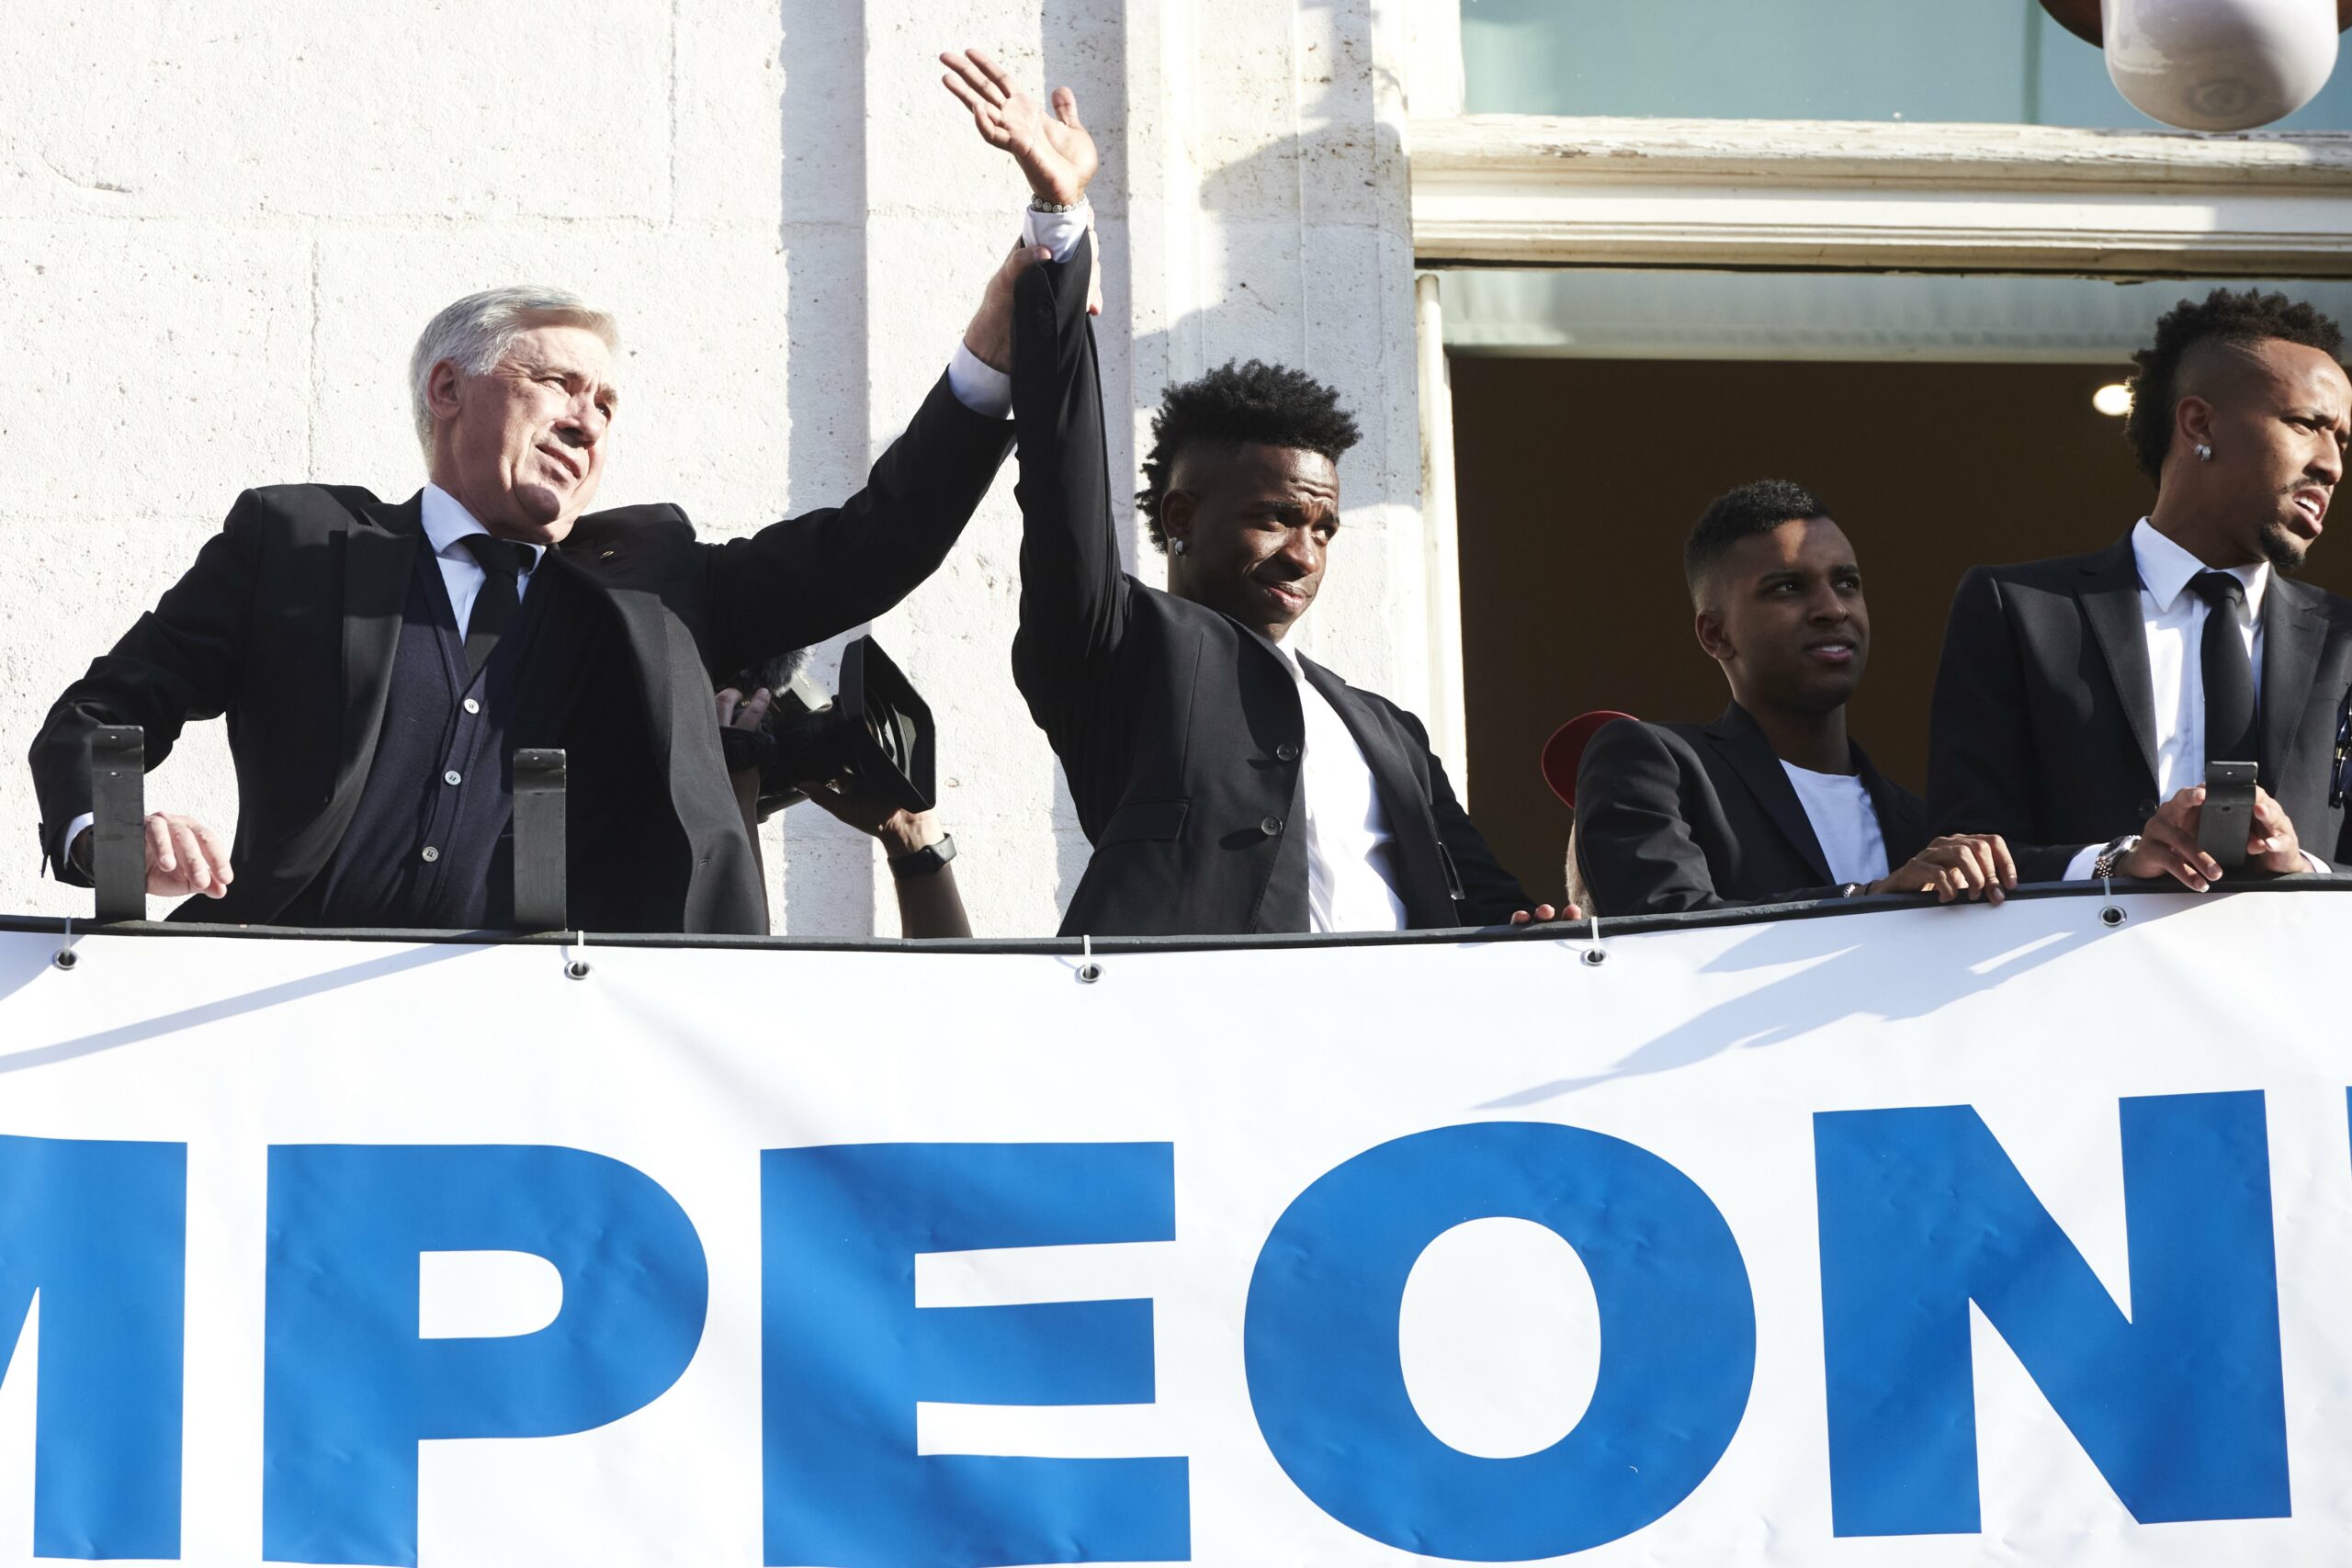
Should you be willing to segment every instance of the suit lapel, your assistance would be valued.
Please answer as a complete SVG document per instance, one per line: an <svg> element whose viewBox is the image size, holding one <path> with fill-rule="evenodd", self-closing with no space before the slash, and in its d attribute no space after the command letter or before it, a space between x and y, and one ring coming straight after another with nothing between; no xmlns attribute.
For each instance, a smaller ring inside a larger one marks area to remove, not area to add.
<svg viewBox="0 0 2352 1568"><path fill-rule="evenodd" d="M2158 775L2153 682L2140 600L2142 587L2129 536L2113 547L2092 558L2083 568L2086 580L2077 586L2077 597L2104 658L2152 785Z"/></svg>
<svg viewBox="0 0 2352 1568"><path fill-rule="evenodd" d="M332 800L355 793L373 760L390 689L393 663L416 552L421 540L421 493L399 504L378 502L363 507L355 525L344 535L342 627L343 727Z"/></svg>
<svg viewBox="0 0 2352 1568"><path fill-rule="evenodd" d="M1781 761L1746 711L1735 704L1704 732L1777 827L1823 885L1833 880L1826 855Z"/></svg>
<svg viewBox="0 0 2352 1568"><path fill-rule="evenodd" d="M657 591L625 584L639 565L615 536L603 534L584 518L561 545L547 552L546 560L612 609L628 645L655 752L656 771L674 801L684 803L698 798L691 786L682 790L677 766L681 760L675 725L678 707L671 679L677 671L702 673L701 653L679 618L664 611ZM715 719L695 731L707 743L709 777L725 778Z"/></svg>
<svg viewBox="0 0 2352 1568"><path fill-rule="evenodd" d="M2274 572L2265 596L2262 621L2264 641L2259 762L2263 785L2275 795L2290 775L2295 744L2304 728L2300 722L2312 693L2327 627L2324 607L2312 602L2314 590L2283 580Z"/></svg>
<svg viewBox="0 0 2352 1568"><path fill-rule="evenodd" d="M1332 705L1362 751L1389 819L1398 883L1396 891L1413 922L1453 923L1453 903L1424 779L1415 772L1407 746L1382 713L1331 671L1302 657L1299 666L1309 684Z"/></svg>

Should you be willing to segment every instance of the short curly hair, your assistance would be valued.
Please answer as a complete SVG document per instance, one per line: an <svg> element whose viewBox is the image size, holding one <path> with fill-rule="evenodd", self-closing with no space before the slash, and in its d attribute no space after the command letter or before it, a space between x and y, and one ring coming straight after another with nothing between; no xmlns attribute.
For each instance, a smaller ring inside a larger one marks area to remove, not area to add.
<svg viewBox="0 0 2352 1568"><path fill-rule="evenodd" d="M1686 582L1695 605L1702 608L1707 580L1735 545L1747 538L1771 532L1785 523L1829 516L1827 506L1815 493L1790 480L1767 479L1743 485L1714 499L1705 510L1685 540L1684 554Z"/></svg>
<svg viewBox="0 0 2352 1568"><path fill-rule="evenodd" d="M2178 401L2180 367L2191 352L2208 344L2246 349L2273 339L2316 349L2341 359L2343 334L2337 323L2307 303L2291 299L2282 293L2215 288L2200 302L2184 299L2157 321L2154 344L2133 355L2132 401L2124 430L2139 468L2152 480L2157 480L2170 447Z"/></svg>
<svg viewBox="0 0 2352 1568"><path fill-rule="evenodd" d="M1152 422L1153 445L1142 466L1145 487L1136 496L1153 544L1164 553L1169 546L1160 517L1160 505L1179 455L1188 447L1211 445L1231 447L1252 444L1313 451L1335 462L1360 440L1360 430L1351 413L1339 405L1339 392L1301 371L1253 359L1244 364L1227 363L1195 380L1168 388Z"/></svg>

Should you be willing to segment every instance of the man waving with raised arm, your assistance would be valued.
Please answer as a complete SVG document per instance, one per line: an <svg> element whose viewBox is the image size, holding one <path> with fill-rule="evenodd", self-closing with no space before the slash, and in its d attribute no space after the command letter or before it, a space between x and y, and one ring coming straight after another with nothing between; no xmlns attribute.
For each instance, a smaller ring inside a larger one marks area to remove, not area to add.
<svg viewBox="0 0 2352 1568"><path fill-rule="evenodd" d="M1284 647L1285 634L1313 603L1341 523L1338 461L1358 434L1336 391L1278 365L1227 366L1164 396L1139 504L1170 562L1168 592L1148 588L1120 568L1094 348L1086 311L1091 244L1037 259L1016 285L1012 375L1024 527L1020 629L1012 650L1016 682L1062 762L1094 854L1063 923L1066 933L1149 935L1390 931L1550 918L1498 864L1458 803L1417 718ZM1083 132L1066 92L1046 118L983 62L948 79L988 140L1016 153L1041 139L1075 150Z"/></svg>

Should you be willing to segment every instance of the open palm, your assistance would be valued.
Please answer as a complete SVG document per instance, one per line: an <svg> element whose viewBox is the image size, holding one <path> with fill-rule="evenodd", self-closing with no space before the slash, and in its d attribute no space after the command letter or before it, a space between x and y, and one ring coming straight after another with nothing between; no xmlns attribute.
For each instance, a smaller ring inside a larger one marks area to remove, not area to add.
<svg viewBox="0 0 2352 1568"><path fill-rule="evenodd" d="M1007 73L981 50L944 52L939 59L949 69L942 82L970 110L983 140L1010 152L1021 166L1035 196L1043 200L1069 206L1079 202L1101 162L1093 141L1080 120L1074 94L1066 86L1053 91L1050 112L1029 94L1017 89Z"/></svg>

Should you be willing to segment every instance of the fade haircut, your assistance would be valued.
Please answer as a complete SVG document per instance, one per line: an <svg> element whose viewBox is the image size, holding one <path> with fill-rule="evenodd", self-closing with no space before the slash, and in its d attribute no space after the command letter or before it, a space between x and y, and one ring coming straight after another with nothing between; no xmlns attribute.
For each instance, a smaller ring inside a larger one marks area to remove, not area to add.
<svg viewBox="0 0 2352 1568"><path fill-rule="evenodd" d="M1170 548L1160 518L1160 504L1180 454L1190 447L1208 446L1235 449L1248 443L1313 451L1336 463L1361 437L1353 415L1339 406L1339 393L1301 371L1252 359L1245 364L1229 362L1193 381L1168 388L1152 422L1153 445L1142 466L1145 487L1136 496L1153 544L1164 553Z"/></svg>
<svg viewBox="0 0 2352 1568"><path fill-rule="evenodd" d="M1704 583L1738 541L1770 533L1785 523L1829 516L1826 504L1806 489L1788 480L1768 479L1743 485L1714 499L1702 514L1686 539L1683 555L1686 582L1695 608L1703 608Z"/></svg>
<svg viewBox="0 0 2352 1568"><path fill-rule="evenodd" d="M481 291L463 298L444 308L427 324L413 350L409 366L413 420L421 446L430 454L433 423L427 401L427 388L433 366L447 359L467 376L482 376L496 366L517 336L541 326L573 325L594 333L616 354L620 345L616 318L568 290L546 286L518 285Z"/></svg>
<svg viewBox="0 0 2352 1568"><path fill-rule="evenodd" d="M2214 288L2201 303L2184 299L2156 322L2154 344L2132 355L2136 369L2131 382L2132 400L2124 430L2139 468L2153 481L2158 480L2172 442L2182 365L2192 355L2216 347L2243 355L2263 342L2276 340L2317 349L2340 361L2343 338L2337 323L2307 303L2292 300L2283 293Z"/></svg>

